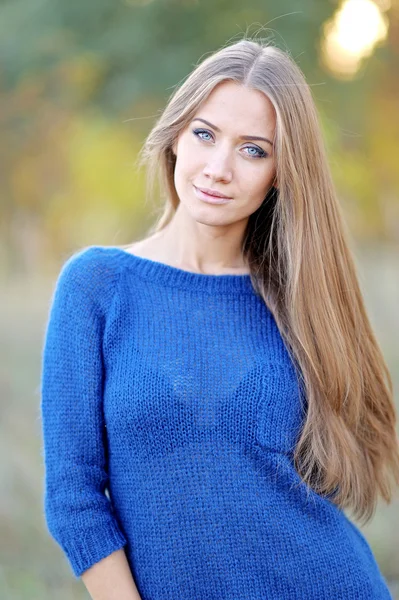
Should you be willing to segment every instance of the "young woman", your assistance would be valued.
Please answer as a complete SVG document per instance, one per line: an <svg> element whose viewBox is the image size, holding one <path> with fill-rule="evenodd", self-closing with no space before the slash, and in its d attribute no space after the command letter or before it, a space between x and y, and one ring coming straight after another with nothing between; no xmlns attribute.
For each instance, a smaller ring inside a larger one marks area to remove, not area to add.
<svg viewBox="0 0 399 600"><path fill-rule="evenodd" d="M269 44L243 39L205 58L176 91L144 144L141 160L149 164L150 191L157 171L165 198L164 211L147 237L127 247L90 246L73 254L64 264L55 289L45 337L42 378L42 411L46 473L45 512L49 531L67 555L75 576L81 576L93 599L156 600L275 600L296 599L385 600L391 596L367 541L344 512L346 508L365 523L372 517L379 494L389 503L393 484L399 483L399 458L391 378L367 317L327 161L313 98L300 70L287 54Z"/></svg>

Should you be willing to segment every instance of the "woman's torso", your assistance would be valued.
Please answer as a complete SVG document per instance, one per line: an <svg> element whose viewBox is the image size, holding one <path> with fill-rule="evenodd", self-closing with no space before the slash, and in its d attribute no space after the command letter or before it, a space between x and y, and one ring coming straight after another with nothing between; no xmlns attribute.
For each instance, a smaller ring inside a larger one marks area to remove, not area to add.
<svg viewBox="0 0 399 600"><path fill-rule="evenodd" d="M215 276L181 271L144 254L144 248L130 247L129 251L108 248L101 250L123 262L116 297L108 316L104 339L106 379L104 390L104 414L106 419L111 499L128 541L127 555L143 600L166 600L180 598L313 599L336 598L348 599L391 598L365 538L338 508L303 486L291 459L306 407L292 362L272 316L263 301L252 292L249 276Z"/></svg>

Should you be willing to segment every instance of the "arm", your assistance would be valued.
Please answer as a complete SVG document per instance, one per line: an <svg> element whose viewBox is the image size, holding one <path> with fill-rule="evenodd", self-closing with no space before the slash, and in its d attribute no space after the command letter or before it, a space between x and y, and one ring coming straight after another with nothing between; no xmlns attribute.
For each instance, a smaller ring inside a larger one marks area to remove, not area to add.
<svg viewBox="0 0 399 600"><path fill-rule="evenodd" d="M104 377L102 349L102 337L105 319L100 303L102 298L107 306L108 297L104 298L112 284L104 275L100 263L93 264L93 256L89 251L69 259L63 268L57 282L47 326L42 362L41 408L44 446L45 480L45 516L49 532L65 553L77 578L98 562L125 546L126 540L114 513L111 502L104 493L108 485L108 475L104 444L105 426L102 406ZM107 574L109 563L120 572L121 559L115 564L111 558L106 564ZM86 576L93 586L93 573L104 573L102 566Z"/></svg>
<svg viewBox="0 0 399 600"><path fill-rule="evenodd" d="M141 600L140 596L133 579L131 571L128 564L124 550L121 549L114 552L94 565L82 574L82 579L93 600Z"/></svg>

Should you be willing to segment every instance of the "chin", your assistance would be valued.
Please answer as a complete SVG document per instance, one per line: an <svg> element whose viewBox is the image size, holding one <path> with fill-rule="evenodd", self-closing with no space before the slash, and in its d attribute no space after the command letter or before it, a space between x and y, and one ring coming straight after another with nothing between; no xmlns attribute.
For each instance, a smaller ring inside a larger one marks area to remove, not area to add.
<svg viewBox="0 0 399 600"><path fill-rule="evenodd" d="M229 219L224 215L216 214L216 211L214 211L214 207L205 205L201 210L189 211L189 214L192 219L198 223L205 225L217 227L221 227L228 226L232 224L231 218Z"/></svg>

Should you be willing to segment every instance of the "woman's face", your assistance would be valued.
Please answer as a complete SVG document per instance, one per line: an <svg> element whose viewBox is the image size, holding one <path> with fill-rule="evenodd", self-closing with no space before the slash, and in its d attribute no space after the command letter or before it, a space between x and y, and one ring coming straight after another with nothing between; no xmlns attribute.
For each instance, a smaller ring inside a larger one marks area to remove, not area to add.
<svg viewBox="0 0 399 600"><path fill-rule="evenodd" d="M186 128L182 131L173 147L176 158L174 178L175 187L180 200L192 217L202 223L215 224L227 224L246 219L259 208L271 186L276 184L275 179L276 167L272 143L274 136L276 123L275 112L270 100L261 92L243 86L229 80L218 85L196 113ZM208 197L204 198L197 188L207 188L225 195L231 200L223 204L211 204Z"/></svg>

